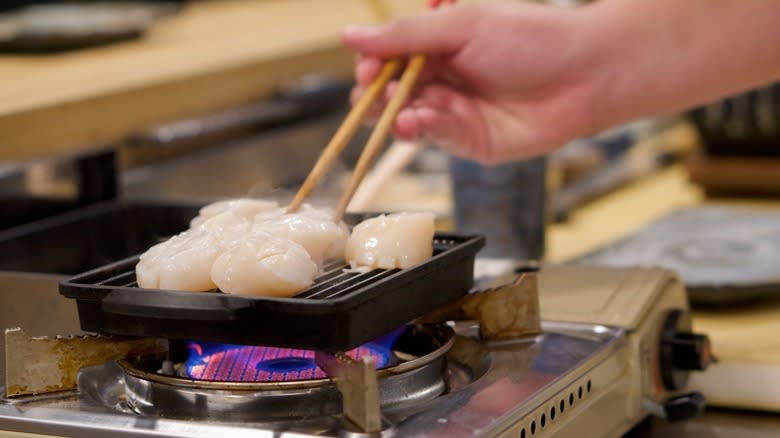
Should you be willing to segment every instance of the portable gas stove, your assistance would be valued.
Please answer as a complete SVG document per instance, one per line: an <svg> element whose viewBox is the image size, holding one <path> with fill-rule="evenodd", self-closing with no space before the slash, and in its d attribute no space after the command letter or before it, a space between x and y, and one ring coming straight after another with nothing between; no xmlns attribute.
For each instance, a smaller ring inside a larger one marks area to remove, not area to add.
<svg viewBox="0 0 780 438"><path fill-rule="evenodd" d="M445 322L447 313L397 329L342 356L285 348L210 344L194 341L170 341L167 354L136 355L80 369L77 391L2 399L0 403L0 429L63 436L94 437L108 436L274 436L508 436L620 436L652 413L674 421L697 415L704 402L698 393L683 393L689 370L704 369L710 360L706 337L691 334L684 288L676 278L662 270L577 267L549 267L538 273L542 333L486 341L495 317L532 314L534 303L527 300L479 304L476 309L462 306L458 322ZM476 279L480 289L509 284L528 290L536 285L536 275L524 275L518 283L512 262L478 260ZM346 417L370 418L377 412L378 430L370 434ZM12 343L7 342L7 357L16 357ZM29 363L32 374L37 364Z"/></svg>

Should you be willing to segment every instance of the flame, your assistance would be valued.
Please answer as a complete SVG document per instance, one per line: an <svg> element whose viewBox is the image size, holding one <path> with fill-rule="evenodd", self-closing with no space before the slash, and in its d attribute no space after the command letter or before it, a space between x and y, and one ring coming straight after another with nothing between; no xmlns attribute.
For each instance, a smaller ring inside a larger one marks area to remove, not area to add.
<svg viewBox="0 0 780 438"><path fill-rule="evenodd" d="M227 344L213 344L193 341L187 345L191 352L184 366L188 377L199 380L246 382L306 380L326 377L325 373L315 364L315 351L265 346L247 346ZM372 357L378 369L389 365L393 358L392 347L405 328L401 327L375 340L348 352L347 355L356 359L366 356Z"/></svg>
<svg viewBox="0 0 780 438"><path fill-rule="evenodd" d="M192 342L188 344L188 348L189 348L194 351L197 356L203 356L203 349L201 345L195 342Z"/></svg>

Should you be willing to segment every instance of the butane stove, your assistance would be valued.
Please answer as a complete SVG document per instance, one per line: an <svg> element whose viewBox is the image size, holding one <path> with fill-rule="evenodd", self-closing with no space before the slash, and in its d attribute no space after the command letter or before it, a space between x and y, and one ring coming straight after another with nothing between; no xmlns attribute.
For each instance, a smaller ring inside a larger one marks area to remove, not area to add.
<svg viewBox="0 0 780 438"><path fill-rule="evenodd" d="M482 303L479 318L432 322L419 320L343 355L325 355L309 351L271 347L211 344L194 341L170 341L164 354L133 355L83 368L77 374L77 390L40 395L24 395L0 400L0 429L58 436L103 437L331 436L336 437L383 436L503 436L510 437L557 436L620 436L649 415L660 415L673 422L694 416L702 409L703 399L699 393L684 393L688 371L705 368L710 359L707 338L690 333L686 294L680 282L666 271L643 269L614 269L564 266L544 268L539 274L518 276L515 264L504 260L478 260L476 277L481 288L538 281L542 333L491 340L485 335L496 321L530 315L538 309L531 301L506 301L499 306ZM6 332L7 361L21 359L8 337L21 336L18 331ZM49 350L58 355L62 349L54 338ZM28 375L42 371L30 361Z"/></svg>

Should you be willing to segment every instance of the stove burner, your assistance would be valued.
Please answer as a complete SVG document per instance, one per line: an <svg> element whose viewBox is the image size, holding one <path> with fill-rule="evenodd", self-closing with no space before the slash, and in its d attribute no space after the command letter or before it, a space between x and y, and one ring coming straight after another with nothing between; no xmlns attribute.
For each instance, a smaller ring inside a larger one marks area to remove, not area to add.
<svg viewBox="0 0 780 438"><path fill-rule="evenodd" d="M327 378L327 374L316 365L314 351L266 346L249 346L207 343L193 341L188 344L189 356L184 365L185 375L192 379L206 381L239 382L284 382ZM371 357L377 369L382 369L392 365L395 359L392 350L397 339L408 329L405 325L386 334L375 340L348 352L347 355L355 359Z"/></svg>
<svg viewBox="0 0 780 438"><path fill-rule="evenodd" d="M117 362L123 371L127 407L139 414L190 420L197 418L232 421L313 421L341 413L341 396L335 383L313 365L313 352L273 347L229 345L173 341L167 359L171 362L173 373L166 371L166 358L158 355L131 358ZM453 330L445 325L408 325L400 328L349 353L352 357L372 356L381 369L377 371L380 399L384 412L397 412L434 399L449 390L460 388L487 372L490 361L478 343L461 339L451 361L445 357L456 342ZM465 362L460 359L461 354L465 355Z"/></svg>
<svg viewBox="0 0 780 438"><path fill-rule="evenodd" d="M271 382L304 380L325 378L326 374L316 364L314 351L262 346L244 346L213 344L190 343L191 353L185 364L186 375L192 379L212 381L247 382ZM389 366L393 355L389 347L376 343L368 343L347 353L351 357L357 359L368 356L373 359L378 370Z"/></svg>

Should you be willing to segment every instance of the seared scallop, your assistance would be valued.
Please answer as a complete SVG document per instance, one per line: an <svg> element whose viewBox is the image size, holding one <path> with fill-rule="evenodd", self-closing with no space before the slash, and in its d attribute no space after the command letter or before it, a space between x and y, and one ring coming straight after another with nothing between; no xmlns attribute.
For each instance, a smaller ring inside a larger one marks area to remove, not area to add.
<svg viewBox="0 0 780 438"><path fill-rule="evenodd" d="M355 226L346 243L345 257L353 268L365 267L386 269L407 268L428 260L432 255L433 250L434 220L434 215L430 213L399 213L371 218Z"/></svg>
<svg viewBox="0 0 780 438"><path fill-rule="evenodd" d="M249 234L252 224L250 220L239 214L234 211L229 210L211 217L203 221L198 225L192 228L194 230L201 230L206 232L212 236L224 247L229 246L236 241L242 239Z"/></svg>
<svg viewBox="0 0 780 438"><path fill-rule="evenodd" d="M332 213L326 209L316 209L305 204L298 213L286 213L275 210L268 211L257 215L252 230L256 232L264 232L283 239L288 239L304 247L316 264L321 264L323 260L333 258L342 259L346 240L349 234L348 228L342 223L335 223L332 218Z"/></svg>
<svg viewBox="0 0 780 438"><path fill-rule="evenodd" d="M276 237L266 233L255 232L225 250L215 261L211 270L211 278L221 291L229 294L255 296L289 297L310 286L318 273L318 267L303 247L294 242Z"/></svg>
<svg viewBox="0 0 780 438"><path fill-rule="evenodd" d="M201 208L198 216L193 219L190 223L190 227L195 227L201 224L206 220L222 213L230 211L239 215L251 221L259 213L278 208L278 203L274 201L248 198L240 198L214 202Z"/></svg>
<svg viewBox="0 0 780 438"><path fill-rule="evenodd" d="M141 256L136 268L136 273L138 285L143 288L154 288L195 292L212 290L216 287L210 276L211 266L222 251L222 247L216 238L204 230L189 230L151 248Z"/></svg>

